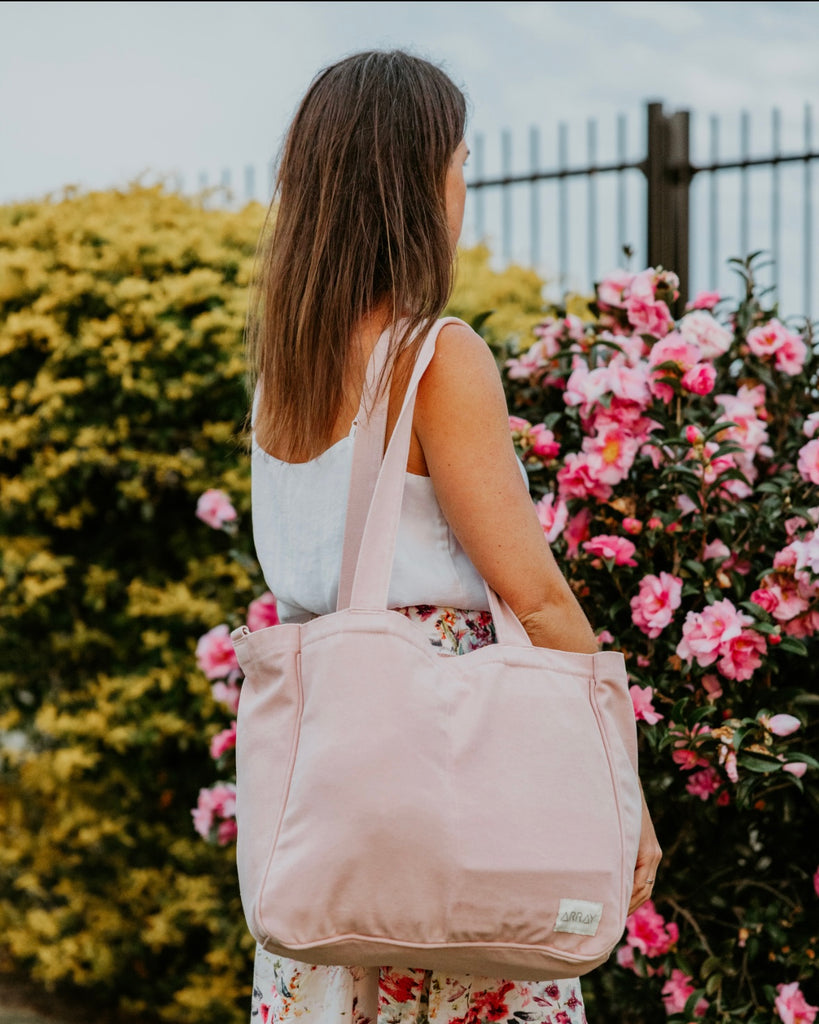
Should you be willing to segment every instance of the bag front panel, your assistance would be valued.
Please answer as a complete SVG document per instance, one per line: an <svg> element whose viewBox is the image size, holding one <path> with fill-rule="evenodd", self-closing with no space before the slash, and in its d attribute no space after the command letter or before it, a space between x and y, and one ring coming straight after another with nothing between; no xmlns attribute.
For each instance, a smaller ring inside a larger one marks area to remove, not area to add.
<svg viewBox="0 0 819 1024"><path fill-rule="evenodd" d="M435 670L443 660L431 653L425 636L400 615L406 641L367 619L346 614L344 628L304 643L301 655L303 703L301 735L285 812L259 912L265 930L288 948L348 933L389 936L398 941L437 943L445 941L453 856L447 794L451 781L448 769L446 732L450 709Z"/></svg>
<svg viewBox="0 0 819 1024"><path fill-rule="evenodd" d="M500 921L505 941L539 945L580 956L594 957L617 941L624 925L620 916L621 884L621 837L612 774L591 702L589 677L548 670L549 652L540 649L540 665L519 666L501 673L491 663L478 664L461 678L463 695L453 737L453 776L458 785L456 800L459 870L453 901L452 940L497 939ZM555 930L561 909L595 902L591 935Z"/></svg>

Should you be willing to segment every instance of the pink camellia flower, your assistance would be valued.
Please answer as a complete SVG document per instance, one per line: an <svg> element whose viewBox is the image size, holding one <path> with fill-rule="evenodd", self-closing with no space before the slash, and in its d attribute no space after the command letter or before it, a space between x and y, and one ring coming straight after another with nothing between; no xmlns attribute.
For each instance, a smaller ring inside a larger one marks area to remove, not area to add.
<svg viewBox="0 0 819 1024"><path fill-rule="evenodd" d="M529 349L518 357L507 360L505 364L508 377L513 380L522 379L532 379L537 373L548 365L548 355L553 353L547 353L545 345L541 342L535 342ZM556 343L555 351L559 350ZM510 417L511 420L518 417Z"/></svg>
<svg viewBox="0 0 819 1024"><path fill-rule="evenodd" d="M814 874L813 879L814 890L818 898L819 896L819 866Z"/></svg>
<svg viewBox="0 0 819 1024"><path fill-rule="evenodd" d="M695 990L692 984L692 978L679 969L674 967L669 978L665 983L661 991L662 998L667 1015L683 1012L686 1002ZM704 997L696 1002L694 1009L694 1016L703 1016L708 1009L709 1003Z"/></svg>
<svg viewBox="0 0 819 1024"><path fill-rule="evenodd" d="M570 453L565 457L564 465L557 473L558 486L561 497L595 498L600 501L607 501L611 496L613 487L599 478L605 467L599 455L583 453Z"/></svg>
<svg viewBox="0 0 819 1024"><path fill-rule="evenodd" d="M770 613L779 622L787 622L806 612L816 592L816 588L804 573L795 573L791 576L784 574L772 577L779 582L771 582L771 577L767 577L763 582L763 588L767 590L770 596L768 600L773 599L774 603Z"/></svg>
<svg viewBox="0 0 819 1024"><path fill-rule="evenodd" d="M567 338L581 343L585 338L586 325L580 318L570 313L564 318L547 317L533 328L533 332L539 340L536 344L542 344L542 355L549 357L556 355L560 350L562 341Z"/></svg>
<svg viewBox="0 0 819 1024"><path fill-rule="evenodd" d="M731 552L727 545L719 539L716 539L708 543L703 551L702 557L703 561L714 559L724 560L730 557Z"/></svg>
<svg viewBox="0 0 819 1024"><path fill-rule="evenodd" d="M819 412L808 414L803 424L803 432L806 437L813 438L819 428Z"/></svg>
<svg viewBox="0 0 819 1024"><path fill-rule="evenodd" d="M720 764L724 769L730 781L735 784L738 782L738 766L736 753L734 749L722 742L719 747L718 759Z"/></svg>
<svg viewBox="0 0 819 1024"><path fill-rule="evenodd" d="M663 956L669 952L679 939L679 930L675 922L667 922L656 909L653 900L648 900L626 919L626 941L632 947L639 950L647 957Z"/></svg>
<svg viewBox="0 0 819 1024"><path fill-rule="evenodd" d="M627 970L636 971L636 961L634 955L634 947L627 943L619 947L616 954L616 958L618 965Z"/></svg>
<svg viewBox="0 0 819 1024"><path fill-rule="evenodd" d="M792 734L798 730L801 726L801 721L794 716L787 714L782 713L771 716L759 715L758 719L763 726L776 736L784 737Z"/></svg>
<svg viewBox="0 0 819 1024"><path fill-rule="evenodd" d="M599 302L610 307L622 307L625 296L635 276L633 273L622 269L618 269L611 273L597 285L597 297Z"/></svg>
<svg viewBox="0 0 819 1024"><path fill-rule="evenodd" d="M771 589L765 588L761 588L754 591L750 596L750 600L769 613L772 614L779 602L777 596Z"/></svg>
<svg viewBox="0 0 819 1024"><path fill-rule="evenodd" d="M531 447L529 453L544 462L549 462L556 458L560 450L560 443L556 441L553 432L542 424L534 424L529 432Z"/></svg>
<svg viewBox="0 0 819 1024"><path fill-rule="evenodd" d="M199 638L196 648L196 659L200 669L208 679L212 680L226 677L232 672L238 670L238 662L230 638L229 628L225 623L215 627Z"/></svg>
<svg viewBox="0 0 819 1024"><path fill-rule="evenodd" d="M654 395L667 403L673 398L674 392L673 388L661 378L685 374L697 365L700 359L700 351L696 345L687 341L677 332L672 332L654 345L649 353L648 364L652 371L648 386ZM672 364L672 366L661 368L664 364Z"/></svg>
<svg viewBox="0 0 819 1024"><path fill-rule="evenodd" d="M795 554L794 569L799 570L810 569L815 575L819 576L819 530L814 530L802 540L795 540L789 545Z"/></svg>
<svg viewBox="0 0 819 1024"><path fill-rule="evenodd" d="M733 637L721 644L719 650L720 656L717 666L722 675L731 680L743 681L751 678L753 674L760 666L762 662L762 656L767 650L766 641L760 633L751 629L742 629L738 637Z"/></svg>
<svg viewBox="0 0 819 1024"><path fill-rule="evenodd" d="M642 444L641 439L633 437L630 432L613 423L607 423L594 437L584 437L582 444L583 453L587 455L590 465L594 465L596 475L599 481L604 484L616 485L627 477Z"/></svg>
<svg viewBox="0 0 819 1024"><path fill-rule="evenodd" d="M682 629L683 637L676 649L677 655L685 661L695 660L702 668L714 663L721 652L721 648L728 642L740 636L742 629L753 621L751 617L738 611L727 598L706 607L701 613L689 611Z"/></svg>
<svg viewBox="0 0 819 1024"><path fill-rule="evenodd" d="M653 706L653 688L650 686L640 688L636 684L629 687L629 691L634 709L635 719L639 721L644 721L649 725L654 725L665 716L655 710Z"/></svg>
<svg viewBox="0 0 819 1024"><path fill-rule="evenodd" d="M531 427L531 422L519 416L509 415L508 420L510 430L513 434L527 434Z"/></svg>
<svg viewBox="0 0 819 1024"><path fill-rule="evenodd" d="M709 767L695 773L690 776L686 784L686 789L691 795L706 801L719 789L721 781L720 776L714 767L710 766Z"/></svg>
<svg viewBox="0 0 819 1024"><path fill-rule="evenodd" d="M569 407L578 406L581 416L584 420L589 417L593 409L599 402L603 395L610 391L610 384L605 367L596 367L590 370L586 363L581 359L573 369L567 380L563 396L564 403Z"/></svg>
<svg viewBox="0 0 819 1024"><path fill-rule="evenodd" d="M681 770L692 770L698 767L704 767L708 765L708 761L704 758L695 750L684 747L673 751L671 756L674 763L678 765Z"/></svg>
<svg viewBox="0 0 819 1024"><path fill-rule="evenodd" d="M680 605L683 580L664 571L658 575L648 574L640 581L638 594L631 598L630 604L633 623L650 638L655 639L672 622L674 612Z"/></svg>
<svg viewBox="0 0 819 1024"><path fill-rule="evenodd" d="M608 630L604 629L597 634L597 641L599 646L613 643L615 638Z"/></svg>
<svg viewBox="0 0 819 1024"><path fill-rule="evenodd" d="M814 634L819 633L819 611L813 610L790 621L783 626L783 630L786 635L802 638L812 637Z"/></svg>
<svg viewBox="0 0 819 1024"><path fill-rule="evenodd" d="M748 346L752 353L760 358L774 357L776 369L790 376L794 376L801 372L807 355L807 347L800 336L790 331L777 319L773 318L765 324L750 330L746 339Z"/></svg>
<svg viewBox="0 0 819 1024"><path fill-rule="evenodd" d="M804 776L807 770L808 765L804 762L788 762L782 765L782 770L798 778L800 778Z"/></svg>
<svg viewBox="0 0 819 1024"><path fill-rule="evenodd" d="M236 794L235 785L231 783L219 783L209 789L205 788L200 789L196 808L191 811L195 829L204 839L208 837L217 818L228 819L235 817L236 801Z"/></svg>
<svg viewBox="0 0 819 1024"><path fill-rule="evenodd" d="M211 741L210 748L210 754L213 759L216 760L229 750L234 748L236 744L236 721L234 720L228 728L216 734Z"/></svg>
<svg viewBox="0 0 819 1024"><path fill-rule="evenodd" d="M777 1013L784 1024L813 1024L819 1011L819 1007L814 1006L807 1003L798 982L794 982L787 984L778 984L777 993L774 1004Z"/></svg>
<svg viewBox="0 0 819 1024"><path fill-rule="evenodd" d="M220 822L217 828L217 842L220 846L224 846L236 839L238 832L237 822L234 817Z"/></svg>
<svg viewBox="0 0 819 1024"><path fill-rule="evenodd" d="M238 515L225 491L215 489L207 489L198 499L195 513L198 518L214 529L222 529L226 524L234 521Z"/></svg>
<svg viewBox="0 0 819 1024"><path fill-rule="evenodd" d="M659 338L664 337L673 325L673 320L665 301L645 299L636 295L632 295L625 301L625 308L629 322L634 329L636 333L652 335Z"/></svg>
<svg viewBox="0 0 819 1024"><path fill-rule="evenodd" d="M784 343L789 333L783 324L777 318L773 318L769 321L755 328L748 332L746 339L748 347L753 354L760 358L766 358L775 354Z"/></svg>
<svg viewBox="0 0 819 1024"><path fill-rule="evenodd" d="M716 370L711 363L699 363L684 373L681 379L681 384L683 388L691 393L703 396L709 394L713 390L716 380Z"/></svg>
<svg viewBox="0 0 819 1024"><path fill-rule="evenodd" d="M701 681L703 688L708 695L708 702L713 703L721 697L723 693L719 678L713 674L705 674Z"/></svg>
<svg viewBox="0 0 819 1024"><path fill-rule="evenodd" d="M637 566L637 562L633 558L636 548L632 542L625 538L614 535L599 535L584 543L583 547L590 555L603 558L605 560L614 560L615 565Z"/></svg>
<svg viewBox="0 0 819 1024"><path fill-rule="evenodd" d="M805 481L819 486L819 439L811 440L799 450L797 466L800 474Z"/></svg>
<svg viewBox="0 0 819 1024"><path fill-rule="evenodd" d="M229 712L234 715L237 713L241 690L234 680L228 680L228 682L217 682L212 685L211 690L214 700L224 705Z"/></svg>
<svg viewBox="0 0 819 1024"><path fill-rule="evenodd" d="M555 494L549 493L536 504L535 509L549 544L553 543L562 533L566 525L568 517L568 508L563 498L555 498Z"/></svg>
<svg viewBox="0 0 819 1024"><path fill-rule="evenodd" d="M682 373L696 365L700 360L701 354L696 344L688 341L680 334L675 331L656 343L651 349L648 359L649 365L653 368L666 363L676 364L676 369Z"/></svg>
<svg viewBox="0 0 819 1024"><path fill-rule="evenodd" d="M603 369L602 377L607 392L623 402L632 404L642 410L650 404L651 398L647 378L647 366L639 356L635 365L630 364L627 350L623 355L615 355ZM633 339L623 339L621 346L626 350L634 347L632 343ZM637 340L642 345L642 341L638 336Z"/></svg>
<svg viewBox="0 0 819 1024"><path fill-rule="evenodd" d="M790 332L785 341L775 353L775 368L788 376L796 376L802 371L807 356L808 350L806 345L802 338Z"/></svg>
<svg viewBox="0 0 819 1024"><path fill-rule="evenodd" d="M246 623L249 630L254 631L278 624L279 620L275 598L268 590L250 603L247 610Z"/></svg>
<svg viewBox="0 0 819 1024"><path fill-rule="evenodd" d="M590 535L589 525L591 518L591 510L587 506L569 518L563 532L563 536L567 543L567 556L574 559L577 555L580 546Z"/></svg>
<svg viewBox="0 0 819 1024"><path fill-rule="evenodd" d="M711 310L721 301L721 297L718 292L710 291L700 291L686 306L686 310Z"/></svg>
<svg viewBox="0 0 819 1024"><path fill-rule="evenodd" d="M710 313L700 310L687 314L676 328L684 340L696 346L699 350L702 359L713 359L719 357L729 349L733 339L732 333L720 325Z"/></svg>

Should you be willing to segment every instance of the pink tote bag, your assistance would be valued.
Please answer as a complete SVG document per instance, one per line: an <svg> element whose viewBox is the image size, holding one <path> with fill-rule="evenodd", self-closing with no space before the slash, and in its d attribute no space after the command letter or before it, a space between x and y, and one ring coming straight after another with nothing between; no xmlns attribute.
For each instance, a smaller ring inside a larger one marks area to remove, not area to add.
<svg viewBox="0 0 819 1024"><path fill-rule="evenodd" d="M400 416L382 462L385 404L376 407L366 428L357 430L338 610L303 624L281 624L250 633L245 626L232 633L244 679L238 714L237 771L238 869L242 902L250 931L265 950L309 963L422 968L535 981L581 975L606 961L624 931L640 832L641 802L637 773L636 730L622 654L612 652L584 655L534 647L511 610L488 589L498 642L454 658L437 655L418 626L386 607L417 385L433 353L442 319L429 334L419 354Z"/></svg>

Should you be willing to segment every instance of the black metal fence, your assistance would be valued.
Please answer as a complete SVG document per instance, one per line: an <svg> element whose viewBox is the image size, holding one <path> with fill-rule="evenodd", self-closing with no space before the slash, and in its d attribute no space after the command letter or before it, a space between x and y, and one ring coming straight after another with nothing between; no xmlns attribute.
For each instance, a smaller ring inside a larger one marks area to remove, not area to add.
<svg viewBox="0 0 819 1024"><path fill-rule="evenodd" d="M564 288L570 285L587 289L613 265L600 261L602 235L616 242L616 256L609 244L609 261L614 257L622 266L624 246L634 251L636 262L673 269L680 275L682 302L692 291L692 284L717 290L725 261L731 256L745 256L753 249L765 250L771 257L768 282L780 291L786 273L791 307L810 317L819 297L817 238L814 223L812 169L819 152L814 146L812 109L805 106L801 127L801 145L793 152L782 151L782 111L771 111L769 151L762 156L751 152L751 115L741 113L736 157L721 158L722 124L717 116L708 118L707 154L698 162L692 159L692 115L686 110L666 114L660 102L647 103L642 152L629 154L626 116L617 117L611 158L599 160L598 121L586 122L585 159L577 166L569 162L569 125L557 125L554 167L544 170L541 163L542 133L537 127L529 130L527 170L513 171L512 134L501 132L498 173L486 173L486 144L483 135L472 140L475 178L469 182L468 216L471 241L487 240L500 263L527 262ZM583 250L585 267L579 268L575 251ZM554 203L548 205L546 189L552 186ZM759 171L767 176L766 186L760 187ZM580 183L585 183L585 196L576 194ZM801 281L801 296L795 291L796 277ZM525 234L527 245L521 246L518 239Z"/></svg>

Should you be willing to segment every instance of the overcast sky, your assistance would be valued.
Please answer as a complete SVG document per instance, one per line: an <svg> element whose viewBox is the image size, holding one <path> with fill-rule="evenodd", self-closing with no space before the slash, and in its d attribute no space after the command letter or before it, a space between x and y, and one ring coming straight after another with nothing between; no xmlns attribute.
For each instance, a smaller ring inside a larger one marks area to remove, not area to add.
<svg viewBox="0 0 819 1024"><path fill-rule="evenodd" d="M499 130L511 129L516 165L528 166L528 127L541 127L541 163L554 167L557 122L570 123L572 162L584 160L587 119L599 118L599 157L613 157L615 115L627 115L631 156L641 155L645 100L652 98L694 112L694 158L706 156L709 115L722 115L722 152L736 154L740 110L752 111L752 150L761 154L770 148L771 107L782 108L784 149L800 149L804 142L804 107L813 100L819 121L819 3L807 2L415 3L215 3L0 3L0 203L37 196L71 183L88 188L122 185L137 175L175 175L191 191L204 173L215 184L227 168L241 194L245 165L256 168L256 190L263 199L270 164L295 106L318 68L352 51L373 47L405 47L444 64L469 95L472 108L469 136L485 135L487 171L497 167ZM615 258L612 240L600 255L606 270ZM526 245L518 238L514 255L526 259ZM785 191L796 194L805 182L797 178ZM792 230L800 216L784 211ZM582 256L577 246L578 277L583 277ZM497 243L497 229L488 224L487 231ZM814 148L819 147L819 125L814 130ZM632 206L640 205L637 182Z"/></svg>

